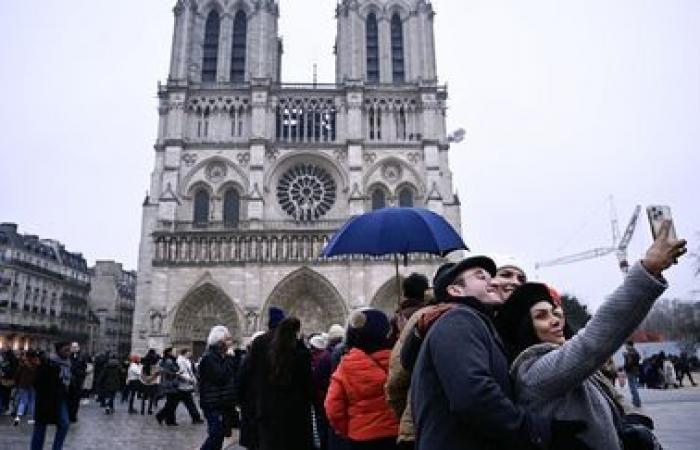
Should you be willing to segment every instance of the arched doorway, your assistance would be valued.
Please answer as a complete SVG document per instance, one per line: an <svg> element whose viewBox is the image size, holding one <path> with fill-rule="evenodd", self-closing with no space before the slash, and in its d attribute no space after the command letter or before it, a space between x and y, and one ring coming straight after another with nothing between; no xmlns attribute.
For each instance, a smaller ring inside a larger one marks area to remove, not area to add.
<svg viewBox="0 0 700 450"><path fill-rule="evenodd" d="M197 357L204 352L209 331L214 325L224 325L228 327L235 341L240 341L241 332L238 314L232 301L222 290L207 282L189 293L181 303L178 309L173 322L172 345L177 348L189 347Z"/></svg>
<svg viewBox="0 0 700 450"><path fill-rule="evenodd" d="M276 306L282 308L287 315L293 315L301 319L303 332L307 333L327 331L333 323L344 324L346 315L346 307L340 295L334 286L323 276L307 268L303 267L287 276L278 284L270 295L267 301L261 317L262 327L266 327L267 311L270 306Z"/></svg>
<svg viewBox="0 0 700 450"><path fill-rule="evenodd" d="M400 295L396 277L394 276L385 282L377 291L371 301L371 307L381 310L390 318L391 318L398 308ZM399 282L403 282L403 277L399 277Z"/></svg>

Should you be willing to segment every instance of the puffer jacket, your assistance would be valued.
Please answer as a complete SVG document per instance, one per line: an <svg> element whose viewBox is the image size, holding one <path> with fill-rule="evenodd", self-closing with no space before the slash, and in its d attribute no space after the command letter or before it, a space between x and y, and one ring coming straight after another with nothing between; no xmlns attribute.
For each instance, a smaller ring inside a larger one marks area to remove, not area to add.
<svg viewBox="0 0 700 450"><path fill-rule="evenodd" d="M398 421L387 405L384 390L388 369L390 354L390 349L380 350L369 355L354 347L343 358L337 369L333 374L324 405L329 422L339 435L358 441L364 441L397 436L398 432Z"/></svg>

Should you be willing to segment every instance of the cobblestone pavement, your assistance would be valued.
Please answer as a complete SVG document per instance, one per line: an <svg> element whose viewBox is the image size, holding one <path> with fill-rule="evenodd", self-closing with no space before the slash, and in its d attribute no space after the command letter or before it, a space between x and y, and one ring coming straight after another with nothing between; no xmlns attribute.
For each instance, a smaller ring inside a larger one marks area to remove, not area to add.
<svg viewBox="0 0 700 450"><path fill-rule="evenodd" d="M698 426L700 418L700 387L684 387L686 388L665 390L639 389L642 406L641 411L653 418L655 425L655 432L665 450L697 450L700 446L700 427ZM627 387L621 389L629 399L629 391ZM698 374L694 374L694 378L698 381Z"/></svg>
<svg viewBox="0 0 700 450"><path fill-rule="evenodd" d="M177 421L180 425L174 428L158 424L154 416L128 415L126 404L117 404L115 414L108 416L92 401L89 405L81 406L78 423L71 425L64 447L65 450L154 450L158 449L177 450L188 450L199 449L206 436L206 424L193 425L183 405L178 406ZM25 420L19 427L12 426L12 417L4 416L0 418L0 450L29 450L32 428ZM49 425L44 449L51 449L55 427ZM238 440L236 435L233 439L225 441L230 445ZM163 406L164 400L158 404ZM232 445L230 449L237 449Z"/></svg>
<svg viewBox="0 0 700 450"><path fill-rule="evenodd" d="M129 415L125 404L118 404L114 415L108 416L94 403L81 407L78 424L72 424L64 448L68 450L190 450L199 449L206 436L206 425L192 425L184 406L178 408L178 427L159 426L153 416ZM640 389L640 394L643 404L642 411L651 416L656 424L656 433L666 450L698 450L700 439L700 428L698 424L700 409L700 388L686 388L676 390L652 390ZM13 427L11 418L3 415L0 419L0 450L28 450L32 427L23 422L19 427ZM232 438L227 440L225 446L226 450L244 450L236 445L237 437L234 433ZM45 448L49 450L53 439L53 427L49 427ZM628 395L628 389L623 387L622 392Z"/></svg>

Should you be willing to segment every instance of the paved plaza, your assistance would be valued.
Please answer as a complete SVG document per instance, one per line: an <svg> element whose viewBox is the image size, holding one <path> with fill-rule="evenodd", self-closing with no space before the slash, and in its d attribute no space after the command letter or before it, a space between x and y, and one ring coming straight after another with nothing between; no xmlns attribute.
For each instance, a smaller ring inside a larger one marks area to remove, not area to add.
<svg viewBox="0 0 700 450"><path fill-rule="evenodd" d="M79 423L72 425L64 449L69 450L153 450L157 449L180 450L191 450L199 448L206 436L206 425L192 425L184 407L178 408L178 427L159 426L153 416L128 415L125 404L117 404L117 412L112 416L107 416L94 404L81 407ZM700 428L698 422L700 415L700 388L686 388L666 391L641 389L640 393L643 403L643 411L652 416L656 423L656 433L666 450L697 450L700 439ZM5 416L0 418L0 450L28 450L32 428L25 423L14 428L10 417ZM235 434L232 438L227 440L225 448L229 450L243 450L234 444L238 439ZM53 438L53 431L51 426L44 448L49 449ZM623 391L628 394L626 387Z"/></svg>

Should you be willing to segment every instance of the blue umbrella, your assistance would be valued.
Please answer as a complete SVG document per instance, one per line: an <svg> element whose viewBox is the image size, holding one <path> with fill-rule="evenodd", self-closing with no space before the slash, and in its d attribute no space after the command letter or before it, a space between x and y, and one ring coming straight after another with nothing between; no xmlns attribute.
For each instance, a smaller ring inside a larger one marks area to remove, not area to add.
<svg viewBox="0 0 700 450"><path fill-rule="evenodd" d="M351 254L362 254L376 256L393 254L394 258L398 293L397 304L401 301L401 286L398 267L398 254L404 255L404 265L407 265L407 254L412 253L426 253L444 256L452 251L460 249L469 250L460 236L442 216L423 208L389 208L377 210L352 218L337 231L323 250L320 256L327 257Z"/></svg>
<svg viewBox="0 0 700 450"><path fill-rule="evenodd" d="M376 256L391 254L427 253L444 256L452 251L460 249L469 250L459 235L442 216L423 208L382 208L350 219L331 239L320 256L329 257L348 254L362 254Z"/></svg>

